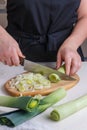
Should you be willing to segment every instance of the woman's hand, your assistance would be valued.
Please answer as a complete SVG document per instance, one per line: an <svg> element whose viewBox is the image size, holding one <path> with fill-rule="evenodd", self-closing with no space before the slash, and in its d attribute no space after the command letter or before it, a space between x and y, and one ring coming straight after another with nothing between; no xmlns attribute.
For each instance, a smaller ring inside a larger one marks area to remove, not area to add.
<svg viewBox="0 0 87 130"><path fill-rule="evenodd" d="M0 25L0 61L6 64L11 66L12 65L19 65L20 61L19 57L23 57L24 59L24 56L19 48L18 43L4 30Z"/></svg>
<svg viewBox="0 0 87 130"><path fill-rule="evenodd" d="M66 74L68 75L72 75L76 73L79 69L81 66L81 59L77 51L77 50L74 49L74 47L66 44L65 44L61 46L57 54L57 64L56 62L57 69L60 67L63 61L65 62Z"/></svg>

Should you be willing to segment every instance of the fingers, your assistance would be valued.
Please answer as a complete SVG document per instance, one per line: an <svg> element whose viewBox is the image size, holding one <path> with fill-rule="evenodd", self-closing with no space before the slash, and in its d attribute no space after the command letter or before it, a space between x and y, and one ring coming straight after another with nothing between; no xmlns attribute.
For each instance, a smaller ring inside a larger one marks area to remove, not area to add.
<svg viewBox="0 0 87 130"><path fill-rule="evenodd" d="M81 65L81 59L79 55L76 57L72 57L74 58L70 57L72 58L68 57L65 62L66 72L67 75L73 75L80 69Z"/></svg>
<svg viewBox="0 0 87 130"><path fill-rule="evenodd" d="M17 52L16 51L15 49L14 52L11 58L12 62L12 65L18 66L20 64L20 60Z"/></svg>
<svg viewBox="0 0 87 130"><path fill-rule="evenodd" d="M57 59L57 64L56 62L57 68L57 70L59 66L60 67L63 61L64 63L65 61L65 66L66 74L69 75L73 75L80 69L81 65L81 58L78 53L77 51L72 51L74 50L68 51L69 50L65 51L65 49L62 53L58 52Z"/></svg>
<svg viewBox="0 0 87 130"><path fill-rule="evenodd" d="M24 56L21 51L18 44L14 38L10 35L3 29L1 27L2 35L0 38L0 61L6 64L11 66L12 65L19 65L20 61L20 60L19 56L20 57L24 58Z"/></svg>
<svg viewBox="0 0 87 130"><path fill-rule="evenodd" d="M82 64L81 59L80 57L76 62L74 58L72 61L70 72L70 75L72 75L76 73L81 67Z"/></svg>
<svg viewBox="0 0 87 130"><path fill-rule="evenodd" d="M57 56L56 69L57 69L61 66L62 62L61 55L59 52Z"/></svg>
<svg viewBox="0 0 87 130"><path fill-rule="evenodd" d="M17 49L17 53L19 57L24 58L25 58L25 57L21 51L18 45Z"/></svg>
<svg viewBox="0 0 87 130"><path fill-rule="evenodd" d="M72 60L71 57L67 57L65 60L65 64L66 74L69 75L71 70L71 64Z"/></svg>
<svg viewBox="0 0 87 130"><path fill-rule="evenodd" d="M12 66L12 62L10 58L9 58L3 62L5 63L3 64L6 64L10 66Z"/></svg>
<svg viewBox="0 0 87 130"><path fill-rule="evenodd" d="M0 61L4 63L5 64L9 65L10 66L14 65L17 66L20 64L20 57L24 58L24 56L18 47L17 45L16 47L14 46L12 47L10 47L7 52L7 50L4 50L2 55L0 55Z"/></svg>

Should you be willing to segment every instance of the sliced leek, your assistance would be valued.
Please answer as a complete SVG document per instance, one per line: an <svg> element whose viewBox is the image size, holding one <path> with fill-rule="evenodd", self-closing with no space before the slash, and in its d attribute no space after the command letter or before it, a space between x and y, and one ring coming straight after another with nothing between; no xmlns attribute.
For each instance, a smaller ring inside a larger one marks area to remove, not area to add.
<svg viewBox="0 0 87 130"><path fill-rule="evenodd" d="M48 77L49 80L53 83L55 83L61 80L59 76L57 74L53 73L51 73ZM65 64L63 64L58 70L59 72L64 73L65 73Z"/></svg>
<svg viewBox="0 0 87 130"><path fill-rule="evenodd" d="M50 88L51 87L51 83L46 76L44 76L38 73L34 73L28 72L30 73L26 73L16 76L15 78L11 79L9 83L11 84L9 84L11 88L14 88L21 92L30 91L38 90L39 89Z"/></svg>
<svg viewBox="0 0 87 130"><path fill-rule="evenodd" d="M53 83L55 83L61 80L59 76L57 74L53 73L49 75L49 80Z"/></svg>

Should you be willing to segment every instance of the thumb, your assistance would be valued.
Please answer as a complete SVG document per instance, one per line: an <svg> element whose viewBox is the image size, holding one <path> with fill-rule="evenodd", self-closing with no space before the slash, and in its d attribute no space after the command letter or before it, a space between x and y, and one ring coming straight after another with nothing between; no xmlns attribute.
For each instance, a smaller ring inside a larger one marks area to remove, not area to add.
<svg viewBox="0 0 87 130"><path fill-rule="evenodd" d="M17 49L18 56L24 58L25 58L25 57L19 47Z"/></svg>

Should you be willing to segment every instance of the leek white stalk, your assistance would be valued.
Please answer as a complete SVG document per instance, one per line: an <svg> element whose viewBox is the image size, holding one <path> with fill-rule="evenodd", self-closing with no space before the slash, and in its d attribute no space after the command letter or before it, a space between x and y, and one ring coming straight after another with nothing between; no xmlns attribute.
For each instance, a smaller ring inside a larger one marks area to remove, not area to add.
<svg viewBox="0 0 87 130"><path fill-rule="evenodd" d="M57 106L54 107L54 111L53 109L51 113L50 112L50 117L52 120L59 121L73 114L86 107L87 107L87 94L83 96L71 101L61 105Z"/></svg>

